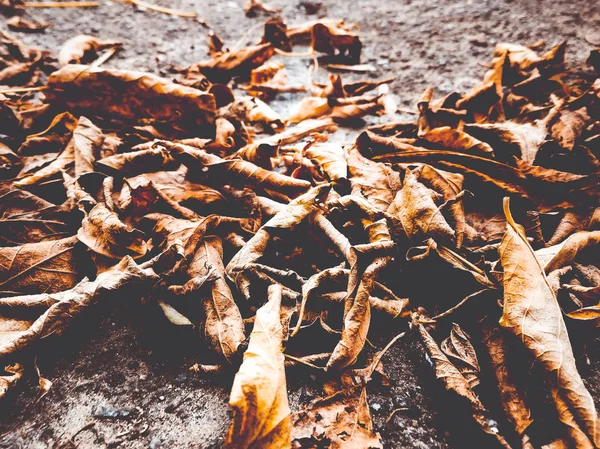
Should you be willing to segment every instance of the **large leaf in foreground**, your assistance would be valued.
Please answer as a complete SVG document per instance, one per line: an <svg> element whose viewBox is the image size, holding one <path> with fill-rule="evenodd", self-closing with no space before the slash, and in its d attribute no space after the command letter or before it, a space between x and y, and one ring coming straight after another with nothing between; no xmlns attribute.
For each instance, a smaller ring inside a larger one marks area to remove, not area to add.
<svg viewBox="0 0 600 449"><path fill-rule="evenodd" d="M516 224L510 213L508 199L505 198L504 209L508 223L506 232L499 250L500 258L504 271L504 309L500 324L518 337L547 373L547 381L551 387L553 397L560 420L567 426L567 430L577 448L588 448L599 447L600 441L597 432L597 415L592 398L578 373L570 341L560 307L541 266L527 240L523 228Z"/></svg>
<svg viewBox="0 0 600 449"><path fill-rule="evenodd" d="M229 403L234 410L233 422L226 439L225 449L240 449L244 448L263 449L291 448L291 429L290 412L287 395L282 343L283 333L280 317L282 291L280 285L271 285L268 290L269 301L258 310L247 350L244 355L244 360L234 380Z"/></svg>

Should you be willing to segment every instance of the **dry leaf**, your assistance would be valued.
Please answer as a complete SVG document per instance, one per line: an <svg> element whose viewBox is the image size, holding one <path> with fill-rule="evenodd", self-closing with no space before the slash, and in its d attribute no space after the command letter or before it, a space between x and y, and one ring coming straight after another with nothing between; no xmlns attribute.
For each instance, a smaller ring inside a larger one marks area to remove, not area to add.
<svg viewBox="0 0 600 449"><path fill-rule="evenodd" d="M46 95L49 102L66 107L78 113L103 116L141 123L167 123L182 129L196 127L201 128L214 123L216 106L214 96L194 88L182 86L148 73L131 71L112 70L74 64L70 64L49 75ZM100 98L97 94L98 90L104 92Z"/></svg>
<svg viewBox="0 0 600 449"><path fill-rule="evenodd" d="M443 341L440 347L459 370L466 380L471 388L475 388L480 382L480 368L476 353L466 334L465 334L458 324L454 323L449 337Z"/></svg>
<svg viewBox="0 0 600 449"><path fill-rule="evenodd" d="M74 236L59 240L26 244L21 246L0 248L0 291L21 294L31 294L43 292L53 293L73 287L79 279L79 275L76 263L74 251L77 240Z"/></svg>
<svg viewBox="0 0 600 449"><path fill-rule="evenodd" d="M32 33L42 32L49 27L49 23L40 22L33 20L28 20L22 17L15 15L9 19L6 23L9 28L15 31L19 31L23 32Z"/></svg>
<svg viewBox="0 0 600 449"><path fill-rule="evenodd" d="M77 238L91 250L96 253L114 259L120 259L125 256L128 255L138 258L145 255L147 250L146 244L143 233L136 229L131 229L121 221L119 217L115 212L108 209L105 203L98 203L82 221L82 225L77 234Z"/></svg>
<svg viewBox="0 0 600 449"><path fill-rule="evenodd" d="M500 258L504 271L504 311L500 324L519 338L548 375L546 380L550 386L559 417L566 427L569 435L578 447L598 447L597 416L593 401L578 372L569 338L559 305L538 261L526 238L523 229L515 223L510 213L507 198L505 202L505 213L508 223L507 230L499 250Z"/></svg>
<svg viewBox="0 0 600 449"><path fill-rule="evenodd" d="M479 399L472 390L467 380L461 373L448 359L440 349L435 341L427 331L422 324L418 324L418 330L426 350L433 363L435 371L436 377L443 382L447 390L452 391L462 398L470 405L475 422L479 425L484 432L495 437L499 445L508 449L511 447L502 436L498 433L498 429L491 426L493 421L489 418L489 414Z"/></svg>
<svg viewBox="0 0 600 449"><path fill-rule="evenodd" d="M257 312L248 347L244 355L244 360L234 380L229 403L234 411L233 421L226 438L224 448L266 448L291 448L291 424L287 393L282 342L283 336L280 316L282 291L279 285L271 285L268 290L268 301Z"/></svg>
<svg viewBox="0 0 600 449"><path fill-rule="evenodd" d="M59 65L64 66L68 64L86 64L91 62L98 57L98 52L110 48L118 48L123 45L121 42L98 39L92 36L86 35L78 35L66 41L63 45L58 55Z"/></svg>
<svg viewBox="0 0 600 449"><path fill-rule="evenodd" d="M4 357L13 354L26 348L51 335L60 335L80 312L97 302L103 296L113 292L120 292L131 285L150 281L158 278L152 269L139 267L131 258L127 257L107 271L98 275L94 281L90 281L86 278L69 290L62 291L52 296L53 304L38 318L23 329L16 332L8 332L0 334L0 356ZM34 303L40 301L40 296L47 296L43 294L22 298L25 303ZM14 302L20 298L11 298ZM53 287L61 287L54 283Z"/></svg>

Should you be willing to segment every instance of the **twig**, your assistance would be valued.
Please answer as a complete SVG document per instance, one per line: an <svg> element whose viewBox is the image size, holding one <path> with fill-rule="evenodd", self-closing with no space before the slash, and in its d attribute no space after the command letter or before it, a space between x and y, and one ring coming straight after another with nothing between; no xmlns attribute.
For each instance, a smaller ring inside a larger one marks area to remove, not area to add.
<svg viewBox="0 0 600 449"><path fill-rule="evenodd" d="M262 28L264 26L263 22L258 24L248 29L238 40L231 48L231 51L235 51L242 47L244 43L252 33L258 29Z"/></svg>
<svg viewBox="0 0 600 449"><path fill-rule="evenodd" d="M283 50L276 48L274 48L275 53L282 56L295 57L305 57L314 56L315 54L314 49L309 52L300 53L292 52L287 52Z"/></svg>
<svg viewBox="0 0 600 449"><path fill-rule="evenodd" d="M98 67L104 63L114 55L121 47L112 47L112 48L105 52L105 53L90 64L91 67Z"/></svg>
<svg viewBox="0 0 600 449"><path fill-rule="evenodd" d="M91 1L93 2L26 2L24 7L33 8L78 8L97 7L101 4Z"/></svg>
<svg viewBox="0 0 600 449"><path fill-rule="evenodd" d="M400 407L402 408L397 408L392 411L386 420L384 426L387 426L395 414L400 411L406 411L410 409L407 407Z"/></svg>
<svg viewBox="0 0 600 449"><path fill-rule="evenodd" d="M13 88L2 90L0 90L0 94L4 94L23 93L41 91L47 89L47 86L37 86L39 87L21 88Z"/></svg>
<svg viewBox="0 0 600 449"><path fill-rule="evenodd" d="M391 347L398 340L407 334L403 332L394 337L381 351L379 351L367 369L368 374L367 378L371 378L370 377L381 361L381 360L385 354Z"/></svg>
<svg viewBox="0 0 600 449"><path fill-rule="evenodd" d="M325 368L324 367L320 367L308 361L301 359L303 358L298 358L288 354L284 354L284 357L296 363L305 365L318 370L325 370Z"/></svg>
<svg viewBox="0 0 600 449"><path fill-rule="evenodd" d="M196 13L180 11L151 4L146 2L142 0L117 0L119 1L123 1L134 5L140 7L166 14L180 17L191 18L198 18Z"/></svg>
<svg viewBox="0 0 600 449"><path fill-rule="evenodd" d="M489 289L483 289L469 295L459 302L458 304L444 312L430 319L433 321L436 321L440 319L450 315L453 313L470 299L488 290Z"/></svg>

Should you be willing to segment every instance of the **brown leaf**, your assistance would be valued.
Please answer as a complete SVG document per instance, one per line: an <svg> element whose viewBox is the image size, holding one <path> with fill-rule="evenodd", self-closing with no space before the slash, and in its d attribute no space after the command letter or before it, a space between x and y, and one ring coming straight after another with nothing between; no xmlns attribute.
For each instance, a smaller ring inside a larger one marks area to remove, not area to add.
<svg viewBox="0 0 600 449"><path fill-rule="evenodd" d="M528 162L533 163L537 153L546 136L546 128L544 124L539 122L534 124L526 123L517 123L510 121L491 124L488 123L472 124L465 125L465 131L469 133L478 139L486 142L495 149L496 157L501 160L510 160L510 156L514 155Z"/></svg>
<svg viewBox="0 0 600 449"><path fill-rule="evenodd" d="M546 381L551 387L559 418L565 425L568 433L578 447L598 447L597 416L593 401L578 372L566 328L559 305L538 261L526 238L523 229L515 223L510 213L507 198L504 204L506 217L508 222L507 230L499 250L500 260L504 270L504 311L500 324L518 337L548 374Z"/></svg>
<svg viewBox="0 0 600 449"><path fill-rule="evenodd" d="M13 152L10 147L0 142L0 179L5 179L13 177L22 167L23 163L18 155Z"/></svg>
<svg viewBox="0 0 600 449"><path fill-rule="evenodd" d="M15 31L19 31L29 33L35 33L42 32L49 27L49 24L44 22L40 22L36 20L28 20L22 17L15 15L9 19L6 23L9 28Z"/></svg>
<svg viewBox="0 0 600 449"><path fill-rule="evenodd" d="M231 363L237 355L238 347L245 340L243 320L225 278L225 269L223 265L223 252L221 238L214 236L206 236L198 245L187 270L190 280L182 287L174 286L170 287L171 291L178 294L186 294L193 293L198 296L198 289L203 283L204 278L210 285L210 294L202 294L202 305L204 312L203 324L201 330L213 350L222 355Z"/></svg>
<svg viewBox="0 0 600 449"><path fill-rule="evenodd" d="M226 117L234 117L240 121L246 122L251 124L255 124L259 123L275 132L282 131L285 126L280 116L261 100L256 98L246 97L237 100L227 107Z"/></svg>
<svg viewBox="0 0 600 449"><path fill-rule="evenodd" d="M584 231L573 234L562 243L560 244L560 248L552 258L544 267L544 271L549 274L553 271L571 264L581 253L585 251L589 253L595 250L596 246L600 244L600 231L594 231L588 232Z"/></svg>
<svg viewBox="0 0 600 449"><path fill-rule="evenodd" d="M0 246L18 246L27 243L36 243L44 241L57 240L66 236L69 232L69 226L60 217L60 207L49 204L48 209L21 215L17 214L12 216L7 215L0 218ZM10 198L6 195L0 198L7 200ZM53 216L55 211L56 217Z"/></svg>
<svg viewBox="0 0 600 449"><path fill-rule="evenodd" d="M12 374L4 376L0 376L0 399L4 398L8 390L13 386L17 384L23 375L24 368L20 364L16 363L13 365L5 366L4 371Z"/></svg>
<svg viewBox="0 0 600 449"><path fill-rule="evenodd" d="M472 390L467 380L461 373L448 359L440 349L436 342L427 331L422 324L418 324L418 330L426 350L433 363L435 371L436 377L443 382L447 390L452 391L465 400L470 405L472 412L472 417L485 433L489 434L494 436L499 444L507 449L511 447L499 433L497 429L491 427L491 421L487 410Z"/></svg>
<svg viewBox="0 0 600 449"><path fill-rule="evenodd" d="M270 43L260 44L260 45L243 48L239 50L226 52L212 55L212 59L198 63L186 70L194 69L198 70L208 77L210 81L223 83L234 77L239 77L246 79L250 76L250 72L263 64L273 56L274 52L274 48Z"/></svg>
<svg viewBox="0 0 600 449"><path fill-rule="evenodd" d="M275 17L266 21L265 23L263 36L260 43L271 43L274 47L287 52L292 52L293 49L291 40L288 34L288 29L286 21L280 17Z"/></svg>
<svg viewBox="0 0 600 449"><path fill-rule="evenodd" d="M458 324L454 323L449 337L444 340L441 345L442 350L456 366L467 381L471 389L480 384L480 368L476 353L466 334L463 331Z"/></svg>
<svg viewBox="0 0 600 449"><path fill-rule="evenodd" d="M11 355L28 347L49 336L62 334L69 324L85 309L95 303L103 296L113 292L121 291L132 284L138 284L158 279L156 275L152 269L139 267L131 258L127 257L112 268L98 275L94 281L90 281L86 278L72 288L52 295L53 304L36 320L26 325L24 329L14 332L3 332L0 336L0 357ZM46 299L47 294L23 297L21 302L27 303L40 304L40 299ZM50 291L58 291L62 286L54 282ZM1 317L0 322L12 319ZM20 298L9 298L14 302Z"/></svg>
<svg viewBox="0 0 600 449"><path fill-rule="evenodd" d="M228 158L226 159L240 158L253 163L262 168L269 170L273 170L273 164L272 159L278 157L279 147L268 143L255 142L247 145L241 148Z"/></svg>
<svg viewBox="0 0 600 449"><path fill-rule="evenodd" d="M253 237L232 258L226 268L228 276L236 285L238 291L248 300L250 296L251 279L248 273L249 268L258 262L263 255L265 251L273 230L284 230L293 231L299 224L310 216L321 212L315 206L327 196L330 190L330 186L317 186L292 201L283 207L255 233Z"/></svg>
<svg viewBox="0 0 600 449"><path fill-rule="evenodd" d="M70 64L48 76L48 89L45 93L49 102L67 107L69 110L84 114L97 115L142 123L167 123L178 129L182 128L197 127L200 134L203 128L214 123L216 106L214 96L194 88L182 86L148 73L107 69L80 65ZM97 94L98 90L104 92L100 98Z"/></svg>
<svg viewBox="0 0 600 449"><path fill-rule="evenodd" d="M66 41L61 48L58 55L59 65L64 66L68 64L86 64L91 62L97 58L98 52L110 48L118 48L124 45L120 42L107 40L103 40L87 35L78 35Z"/></svg>
<svg viewBox="0 0 600 449"><path fill-rule="evenodd" d="M330 449L349 449L353 448L376 449L383 448L380 435L374 432L367 400L366 388L356 386L351 389L340 390L329 396L313 401L308 408L294 415L292 435L295 447L304 448L311 448L326 441Z"/></svg>
<svg viewBox="0 0 600 449"><path fill-rule="evenodd" d="M310 96L302 99L288 118L286 123L298 123L308 119L321 117L331 114L332 109L327 98Z"/></svg>
<svg viewBox="0 0 600 449"><path fill-rule="evenodd" d="M533 421L531 415L531 411L528 405L524 394L515 383L515 374L509 368L508 360L509 354L505 336L503 334L503 330L485 322L483 326L483 342L489 354L491 365L494 371L500 396L501 404L506 417L513 425L518 435L522 437L523 441L523 449L532 449L532 445L527 443L529 438L525 433Z"/></svg>
<svg viewBox="0 0 600 449"><path fill-rule="evenodd" d="M97 127L88 119L82 116L79 119L76 127L73 131L72 143L74 152L75 166L75 175L79 176L85 173L94 171L94 164L97 158L100 154L100 150L104 141L104 135L101 130Z"/></svg>
<svg viewBox="0 0 600 449"><path fill-rule="evenodd" d="M282 342L283 335L280 317L282 291L279 285L271 285L268 290L268 302L257 311L253 330L250 336L248 348L244 355L244 360L234 380L229 403L234 411L233 421L226 438L224 448L251 448L260 449L291 448L291 430L290 409L288 403Z"/></svg>
<svg viewBox="0 0 600 449"><path fill-rule="evenodd" d="M587 108L584 107L574 111L566 110L562 110L558 119L551 128L551 135L557 141L561 148L570 151L572 151L577 141L581 136L590 119L587 112Z"/></svg>
<svg viewBox="0 0 600 449"><path fill-rule="evenodd" d="M419 182L415 173L407 168L405 171L402 189L396 195L394 200L395 208L403 228L410 240L420 241L430 238L437 240L449 240L455 238L455 232L449 225L435 202L439 195Z"/></svg>
<svg viewBox="0 0 600 449"><path fill-rule="evenodd" d="M364 197L377 209L381 211L386 211L393 202L397 191L399 191L401 187L400 179L398 173L382 163L377 163L363 157L360 153L357 148L353 147L347 151L346 158L353 194L359 194Z"/></svg>
<svg viewBox="0 0 600 449"><path fill-rule="evenodd" d="M426 164L423 164L415 170L419 181L427 187L439 193L443 196L445 202L451 202L448 210L455 228L456 236L456 247L461 248L466 226L466 222L463 201L455 201L462 190L464 180L464 176L459 173L452 173L437 169Z"/></svg>
<svg viewBox="0 0 600 449"><path fill-rule="evenodd" d="M116 213L107 208L106 203L98 203L82 221L82 225L77 234L77 238L91 250L96 253L114 259L119 259L127 255L137 258L145 255L147 250L146 244L143 233L136 229L131 229L122 222Z"/></svg>
<svg viewBox="0 0 600 449"><path fill-rule="evenodd" d="M260 0L248 0L244 7L244 11L247 17L255 17L259 12L270 13L277 13L281 12L281 9L272 7L266 4Z"/></svg>
<svg viewBox="0 0 600 449"><path fill-rule="evenodd" d="M187 166L190 170L205 169L204 173L207 175L207 181L213 182L219 185L225 180L239 187L250 186L255 186L263 190L275 199L289 200L307 191L310 187L310 182L298 180L282 174L263 169L250 162L238 159L225 160L201 150L184 145L180 145L167 142L160 143L170 150L173 156Z"/></svg>
<svg viewBox="0 0 600 449"><path fill-rule="evenodd" d="M477 139L465 132L447 126L443 127L434 128L419 137L429 142L440 145L442 148L455 150L457 151L476 154L481 156L493 158L494 152L491 146Z"/></svg>
<svg viewBox="0 0 600 449"><path fill-rule="evenodd" d="M333 60L350 64L355 64L360 63L362 44L358 36L342 28L322 23L316 23L312 28L312 35L311 46L315 51L324 53L334 58Z"/></svg>
<svg viewBox="0 0 600 449"><path fill-rule="evenodd" d="M71 134L77 125L78 119L67 111L57 115L46 129L38 133L29 135L19 148L18 153L22 155L32 155L53 152L62 150L71 138Z"/></svg>
<svg viewBox="0 0 600 449"><path fill-rule="evenodd" d="M165 170L171 170L177 168L179 164L171 155L168 151L159 146L158 148L128 152L129 153L116 154L100 160L96 163L102 168L107 169L109 173L119 174L127 176L134 176L143 173L150 173Z"/></svg>
<svg viewBox="0 0 600 449"><path fill-rule="evenodd" d="M317 165L327 181L336 183L336 182L340 183L348 178L348 166L344 156L344 152L341 146L334 144L316 144L310 146L305 152L306 156L314 163Z"/></svg>
<svg viewBox="0 0 600 449"><path fill-rule="evenodd" d="M139 221L140 217L150 213L161 213L168 214L178 218L186 218L192 220L196 220L201 217L190 209L181 205L174 199L165 193L149 179L142 175L129 179L124 184L118 202L119 207L123 220L134 225ZM184 194L182 198L174 197L178 199L189 198ZM190 198L194 192L190 191ZM186 188L185 184L181 187Z"/></svg>
<svg viewBox="0 0 600 449"><path fill-rule="evenodd" d="M376 221L369 216L360 218L363 228L369 239L369 244L353 246L351 250L351 267L344 310L344 323L340 341L336 346L327 365L327 370L340 370L355 363L366 342L371 319L370 300L378 275L387 265L395 248L389 232L386 220L382 219Z"/></svg>
<svg viewBox="0 0 600 449"><path fill-rule="evenodd" d="M349 449L354 448L377 449L383 448L380 435L374 432L367 399L367 385L371 378L374 371L383 372L381 361L382 357L392 345L404 335L403 333L393 338L383 350L378 352L367 368L343 371L338 379L332 379L324 385L324 391L328 396L319 398L313 401L305 408L294 414L292 435L294 447L305 448L321 447L323 444L332 449Z"/></svg>
<svg viewBox="0 0 600 449"><path fill-rule="evenodd" d="M0 248L0 291L22 294L30 294L44 292L52 293L71 288L79 281L79 275L74 253L74 249L78 238L70 237L59 240L27 244L21 246Z"/></svg>

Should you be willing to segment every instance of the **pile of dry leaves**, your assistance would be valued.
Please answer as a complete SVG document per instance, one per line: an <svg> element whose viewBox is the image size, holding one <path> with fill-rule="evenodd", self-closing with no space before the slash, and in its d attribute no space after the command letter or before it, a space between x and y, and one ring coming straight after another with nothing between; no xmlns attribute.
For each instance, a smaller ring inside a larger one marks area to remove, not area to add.
<svg viewBox="0 0 600 449"><path fill-rule="evenodd" d="M221 358L221 365L196 364L191 369L200 373L236 371L230 399L234 419L226 438L226 448L378 448L383 446L369 415L367 385L371 380L386 383L382 355L402 334L379 352L367 351L369 331L375 324L418 334L439 381L469 409L470 418L489 436L489 447L599 448L596 407L577 369L586 361L585 343L593 343L600 316L600 219L598 174L600 167L600 50L594 50L584 67L566 69L564 42L544 53L540 47L499 43L484 79L469 92L437 97L431 88L422 94L415 123L392 123L368 128L350 145L336 144L329 134L364 117L395 110L386 86L393 80L349 82L332 75L327 84L289 85L285 66L271 58L275 55L312 57L318 63L348 69L360 63L361 41L350 25L331 19L290 27L281 19L270 19L257 45L231 51L212 33L209 59L174 71L173 80L146 73L102 68L102 62L122 44L79 35L65 43L57 58L47 52L27 47L10 35L0 34L0 357L10 365L1 379L0 396L16 386L42 338L60 335L83 310L115 296L157 305L173 325L197 327L204 343ZM300 364L324 372L321 397L293 415L289 409L285 371ZM281 93L300 99L290 117L281 117L266 103ZM447 282L436 296L428 285ZM483 398L479 388L492 386L494 393Z"/></svg>

